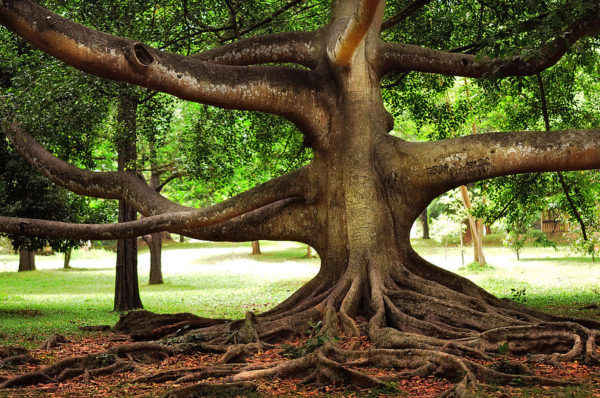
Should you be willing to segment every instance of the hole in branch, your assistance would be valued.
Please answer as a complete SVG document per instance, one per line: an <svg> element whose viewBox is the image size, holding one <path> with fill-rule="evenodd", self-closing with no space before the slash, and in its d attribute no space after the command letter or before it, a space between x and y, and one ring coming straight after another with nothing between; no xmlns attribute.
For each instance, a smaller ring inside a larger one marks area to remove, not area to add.
<svg viewBox="0 0 600 398"><path fill-rule="evenodd" d="M136 43L133 48L136 60L143 66L149 66L153 64L155 60L153 55L149 51L146 46L141 43Z"/></svg>

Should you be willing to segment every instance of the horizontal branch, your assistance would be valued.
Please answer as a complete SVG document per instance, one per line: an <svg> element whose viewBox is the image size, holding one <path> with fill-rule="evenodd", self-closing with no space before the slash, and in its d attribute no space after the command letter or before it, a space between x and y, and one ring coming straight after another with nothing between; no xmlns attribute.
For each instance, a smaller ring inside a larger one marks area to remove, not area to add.
<svg viewBox="0 0 600 398"><path fill-rule="evenodd" d="M316 101L321 86L312 73L302 69L264 66L248 67L225 65L203 62L197 59L160 51L138 42L97 31L61 17L37 5L29 0L5 0L0 3L0 23L37 47L70 65L90 74L114 80L122 81L174 95L183 99L226 108L260 111L283 116L300 125L312 125L317 106Z"/></svg>
<svg viewBox="0 0 600 398"><path fill-rule="evenodd" d="M192 209L175 203L163 197L133 172L129 171L94 172L76 167L56 157L48 151L34 139L15 124L2 126L2 131L9 139L14 147L42 174L58 185L78 194L97 198L125 200L139 212L145 216L155 215L160 213L186 211Z"/></svg>
<svg viewBox="0 0 600 398"><path fill-rule="evenodd" d="M217 241L246 241L264 239L301 241L310 244L314 244L314 233L316 224L306 210L302 199L291 199L278 202L228 220L225 213L220 214L212 208L182 212L166 213L134 221L114 224L79 224L33 219L6 217L0 216L0 232L17 235L40 236L61 239L88 240L110 240L141 237L152 233L167 231L182 234L194 238Z"/></svg>
<svg viewBox="0 0 600 398"><path fill-rule="evenodd" d="M453 188L473 182L495 177L523 173L595 169L600 167L600 129L592 130L574 130L543 132L517 132L480 134L428 143L410 143L410 155L422 160L419 165L412 168L411 172L416 176L421 175L425 186L430 188L435 196ZM407 143L398 143L405 148Z"/></svg>
<svg viewBox="0 0 600 398"><path fill-rule="evenodd" d="M300 199L289 199L275 203L245 214L232 220L205 228L181 232L186 236L198 239L216 241L228 241L239 242L261 240L283 240L303 242L314 247L319 247L318 222L313 212L309 210L304 201Z"/></svg>
<svg viewBox="0 0 600 398"><path fill-rule="evenodd" d="M316 67L321 50L320 32L292 32L287 33L259 36L242 40L197 54L190 57L203 61L221 64L245 66L272 63L292 63L312 68Z"/></svg>
<svg viewBox="0 0 600 398"><path fill-rule="evenodd" d="M382 72L384 74L395 71L415 71L476 78L491 76L497 77L534 75L556 64L562 57L579 39L600 33L600 6L597 6L586 14L578 19L553 39L528 56L519 55L515 56L494 58L482 57L470 54L463 54L434 50L414 45L393 43L382 43L379 50Z"/></svg>
<svg viewBox="0 0 600 398"><path fill-rule="evenodd" d="M221 222L278 201L294 197L305 197L310 192L308 178L309 166L302 168L278 178L272 179L228 200L202 210L195 210L172 202L162 196L133 173L128 171L106 172L95 172L78 168L54 156L28 135L15 125L2 127L13 144L24 156L31 163L44 175L57 184L78 194L100 198L125 200L144 216L149 216L165 213L194 212L208 212L214 222Z"/></svg>

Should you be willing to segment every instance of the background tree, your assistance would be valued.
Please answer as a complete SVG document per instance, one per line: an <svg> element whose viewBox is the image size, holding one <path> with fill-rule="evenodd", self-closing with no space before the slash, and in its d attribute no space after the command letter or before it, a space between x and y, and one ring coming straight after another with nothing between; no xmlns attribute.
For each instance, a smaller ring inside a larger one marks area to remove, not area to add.
<svg viewBox="0 0 600 398"><path fill-rule="evenodd" d="M262 348L256 340L276 340L306 329L308 322L322 320L321 335L357 336L364 329L378 348L368 351L347 351L328 343L308 356L266 368L244 368L225 371L234 381L302 373L320 382L351 380L364 385L383 385L385 380L348 367L352 364L396 363L421 375L433 373L457 379L457 395L465 395L468 384L476 381L508 383L516 376L486 369L467 356L482 358L510 341L509 351L527 352L542 360L582 360L589 363L598 361L595 344L598 321L560 318L497 299L467 280L437 267L420 258L409 245L410 226L433 198L450 189L491 177L529 172L589 169L600 166L600 130L581 130L484 134L416 144L389 135L394 120L385 108L380 86L383 76L410 71L476 78L534 75L554 65L582 39L599 34L600 8L596 2L521 2L516 6L500 3L465 2L460 5L422 1L409 7L372 0L340 0L332 2L329 21L319 30L273 34L245 39L189 56L162 51L137 41L104 34L65 19L26 0L6 1L0 7L0 22L45 51L86 72L176 95L184 99L226 108L271 113L293 122L314 154L310 164L251 189L231 199L203 209L190 209L164 199L132 172L97 173L76 169L52 156L14 122L3 128L15 146L56 183L91 196L125 200L147 218L114 225L83 226L35 220L1 218L2 230L67 237L128 238L164 229L203 239L237 241L268 239L301 241L315 247L322 259L319 274L279 306L257 317L250 313L243 322L222 323L200 331L215 336L212 343L225 342L238 327L242 353ZM499 39L479 47L477 56L466 52L498 26L510 26L508 35L496 30ZM535 384L555 382L535 376L519 375L521 382ZM238 8L226 17L235 25ZM449 51L458 42L467 50Z"/></svg>

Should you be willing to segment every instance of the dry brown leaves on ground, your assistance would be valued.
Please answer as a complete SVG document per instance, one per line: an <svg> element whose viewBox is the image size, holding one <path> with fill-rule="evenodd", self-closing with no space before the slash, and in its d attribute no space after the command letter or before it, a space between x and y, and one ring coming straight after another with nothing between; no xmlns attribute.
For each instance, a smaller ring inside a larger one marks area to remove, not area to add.
<svg viewBox="0 0 600 398"><path fill-rule="evenodd" d="M219 359L219 354L196 354L192 355L178 355L154 364L137 364L135 370L129 372L98 377L85 382L83 375L61 383L29 386L25 388L5 390L0 391L0 397L74 397L158 397L173 389L187 386L173 382L158 384L132 383L135 379L160 372L204 366L214 364ZM300 379L295 378L264 380L258 382L258 396L309 397L411 397L419 398L437 397L453 386L451 381L433 377L422 378L413 377L408 379L399 379L389 387L395 388L373 390L350 388L342 385L334 386L319 386L302 384ZM499 365L507 360L526 362L535 374L565 380L572 380L574 385L566 387L518 387L518 379L513 385L501 386L478 386L474 396L487 397L600 397L600 367L590 367L576 362L564 364L560 367L528 361L526 357L505 358L499 356L495 364L487 364L492 366ZM52 349L39 349L31 350L30 355L39 360L39 365L26 364L8 368L0 369L0 378L7 378L33 371L65 358L102 352L112 347L131 342L122 336L109 333L94 333L89 337L72 340L62 346ZM257 353L248 359L248 363L261 364L285 360L284 348L295 347L301 347L306 341L298 339L287 343L286 347L279 344L276 348ZM339 341L340 346L344 349L369 350L372 345L365 336ZM372 368L366 370L369 375L392 375L401 371L397 369L386 369ZM208 379L208 383L216 383L218 379Z"/></svg>

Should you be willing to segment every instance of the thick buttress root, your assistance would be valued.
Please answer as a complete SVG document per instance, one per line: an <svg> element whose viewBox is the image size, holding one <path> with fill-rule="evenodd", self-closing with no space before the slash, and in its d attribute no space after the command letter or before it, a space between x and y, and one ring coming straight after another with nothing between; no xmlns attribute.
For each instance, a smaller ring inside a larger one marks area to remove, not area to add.
<svg viewBox="0 0 600 398"><path fill-rule="evenodd" d="M499 300L473 285L467 285L457 289L422 277L399 265L384 276L375 261L365 263L364 272L349 272L332 285L317 277L294 295L274 309L258 316L249 312L243 320L236 321L195 319L186 314L174 317L171 325L162 317L150 323L145 332L131 331L132 336L150 338L168 332L164 343L135 343L111 349L104 354L66 360L36 372L4 381L1 386L5 388L43 382L52 382L84 374L84 379L105 373L130 370L136 362L158 362L170 355L203 352L220 354L217 363L207 366L164 372L136 379L144 383L199 383L171 391L168 396L176 397L208 390L207 379L218 380L220 387L232 390L255 389L254 380L277 377L298 379L306 383L352 385L363 388L389 387L389 383L404 378L435 376L451 380L455 385L448 394L461 397L469 395L470 386L479 383L562 386L568 382L537 376L522 362L509 362L504 354L527 355L527 363L543 362L558 365L562 362L577 360L590 365L600 364L597 346L599 321L567 319L537 312L510 302ZM289 358L267 363L254 363L246 361L257 353L277 348L273 343L285 341L294 335L310 339ZM360 349L339 342L355 336L368 337L373 346ZM370 374L372 368L388 369L385 376ZM101 356L113 358L107 363L98 364Z"/></svg>

